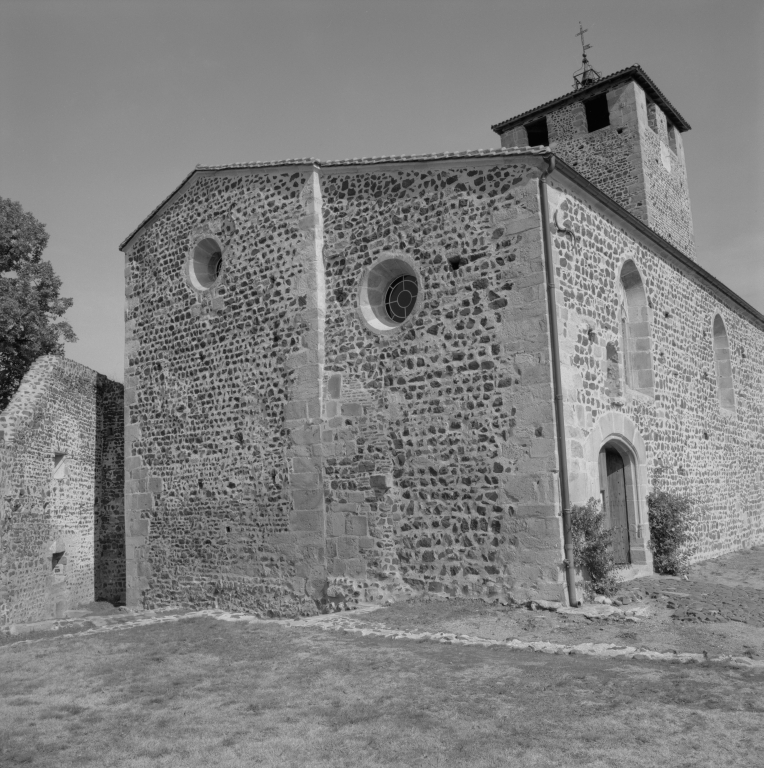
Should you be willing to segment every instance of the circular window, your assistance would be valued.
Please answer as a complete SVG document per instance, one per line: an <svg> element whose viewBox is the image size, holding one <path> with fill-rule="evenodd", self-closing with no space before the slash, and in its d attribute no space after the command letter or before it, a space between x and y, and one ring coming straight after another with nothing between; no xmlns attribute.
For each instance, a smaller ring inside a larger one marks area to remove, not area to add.
<svg viewBox="0 0 764 768"><path fill-rule="evenodd" d="M219 243L213 238L207 237L198 242L194 249L190 263L189 275L193 286L199 290L207 290L217 281L221 273L223 264L222 249Z"/></svg>
<svg viewBox="0 0 764 768"><path fill-rule="evenodd" d="M369 327L376 332L381 333L393 331L409 319L418 307L421 297L420 281L412 259L401 254L384 258L371 267L363 278L359 292L359 311Z"/></svg>
<svg viewBox="0 0 764 768"><path fill-rule="evenodd" d="M387 288L385 302L385 308L390 319L395 322L403 322L409 315L415 306L418 293L418 284L416 279L408 275L403 275L394 279Z"/></svg>

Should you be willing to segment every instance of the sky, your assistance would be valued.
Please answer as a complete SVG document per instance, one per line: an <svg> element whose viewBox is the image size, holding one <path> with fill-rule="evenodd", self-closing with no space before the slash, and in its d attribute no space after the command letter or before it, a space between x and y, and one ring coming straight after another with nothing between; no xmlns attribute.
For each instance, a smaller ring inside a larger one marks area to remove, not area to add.
<svg viewBox="0 0 764 768"><path fill-rule="evenodd" d="M196 165L306 157L325 159L462 150L499 146L489 126L568 92L581 58L578 21L586 27L590 61L604 76L638 62L693 128L684 135L698 262L761 312L764 307L764 0L146 0L0 0L0 195L17 201L47 226L50 238L46 252L75 306L66 314L80 340L66 346L66 355L119 381L123 372L124 261L118 246Z"/></svg>

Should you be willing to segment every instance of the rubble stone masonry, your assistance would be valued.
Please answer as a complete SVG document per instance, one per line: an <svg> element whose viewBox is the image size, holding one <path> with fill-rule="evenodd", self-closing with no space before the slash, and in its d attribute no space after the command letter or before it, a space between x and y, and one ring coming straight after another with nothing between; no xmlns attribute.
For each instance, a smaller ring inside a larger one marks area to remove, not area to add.
<svg viewBox="0 0 764 768"><path fill-rule="evenodd" d="M424 164L420 167L328 169L324 175L327 303L324 433L328 568L334 580L349 582L369 599L408 590L460 595L524 599L531 595L560 598L560 523L557 514L553 408L538 197L538 166L511 160L470 161L462 165ZM412 258L423 295L420 313L396 333L381 337L371 332L358 312L358 287L373 262L400 254Z"/></svg>
<svg viewBox="0 0 764 768"><path fill-rule="evenodd" d="M638 83L631 81L606 91L610 125L588 133L584 102L578 101L550 110L546 115L550 148L558 156L624 208L689 257L694 259L694 245L689 193L681 133L673 126L668 126L666 116L657 105L649 102L644 90ZM508 130L501 135L502 146L511 147L527 144L527 134L523 125ZM596 86L581 94L588 97L597 92Z"/></svg>
<svg viewBox="0 0 764 768"><path fill-rule="evenodd" d="M0 417L0 624L28 622L59 616L68 609L100 598L123 604L125 597L124 540L123 408L122 386L71 360L50 356L38 359L25 376L16 394Z"/></svg>
<svg viewBox="0 0 764 768"><path fill-rule="evenodd" d="M259 174L237 173L200 178L185 197L140 237L126 253L127 308L126 321L126 411L127 601L151 606L160 604L215 605L275 614L312 612L324 586L324 510L320 481L320 358L323 287L320 272L320 195L312 165ZM189 281L187 261L197 242L204 237L216 238L223 250L220 280L208 290L199 290Z"/></svg>
<svg viewBox="0 0 764 768"><path fill-rule="evenodd" d="M126 449L128 601L150 605L173 603L226 606L274 614L314 612L331 577L373 598L396 591L418 589L473 595L539 594L559 598L560 567L551 382L538 209L538 163L508 159L391 168L242 170L202 176L127 249ZM424 298L415 320L387 338L373 332L357 312L357 295L365 269L373 260L402 253L416 266ZM210 290L197 290L184 270L196 243L209 236L222 242L222 275Z"/></svg>
<svg viewBox="0 0 764 768"><path fill-rule="evenodd" d="M637 435L643 444L648 486L642 489L640 530L632 528L631 537L646 543L648 532L644 494L654 485L689 496L693 500L695 561L764 542L764 324L651 242L570 185L557 184L549 193L553 228L569 460L573 501L581 503L591 496L599 497L597 454L608 431L598 428L604 418L617 434ZM653 390L644 392L627 382L622 318L626 309L621 274L626 262L634 263L646 294L648 327L642 348L652 361ZM719 395L718 371L714 356L714 319L721 316L729 343L735 403L734 410L725 407Z"/></svg>
<svg viewBox="0 0 764 768"><path fill-rule="evenodd" d="M558 470L539 185L548 150L515 149L441 157L376 159L319 164L313 161L198 169L125 245L127 286L125 419L127 603L213 606L273 615L307 614L350 593L372 601L418 592L507 599L564 599ZM568 169L548 177L571 486L575 503L600 494L599 453L606 441L615 441L634 459L628 470L630 556L633 566L650 570L645 494L656 484L691 495L699 515L696 526L697 558L764 541L762 369L764 342L761 317L722 290L699 269L602 199ZM398 269L417 282L419 294L411 316L398 326L373 319L374 276ZM614 197L628 192L637 163L609 188ZM622 326L627 314L631 324L627 341Z"/></svg>

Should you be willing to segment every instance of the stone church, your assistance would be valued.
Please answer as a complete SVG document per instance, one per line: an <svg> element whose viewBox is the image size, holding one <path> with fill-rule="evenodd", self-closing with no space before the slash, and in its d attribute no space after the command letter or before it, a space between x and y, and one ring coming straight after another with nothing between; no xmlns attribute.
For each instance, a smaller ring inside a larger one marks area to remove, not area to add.
<svg viewBox="0 0 764 768"><path fill-rule="evenodd" d="M652 570L646 497L655 483L694 499L696 560L764 542L764 316L696 263L682 135L691 127L639 66L585 81L565 95L494 126L501 148L453 153L330 161L304 159L197 167L122 244L126 265L125 480L127 605L213 605L267 615L313 612L327 593L377 601L424 593L507 599L577 600L567 529L571 505L602 498L617 561L633 576Z"/></svg>

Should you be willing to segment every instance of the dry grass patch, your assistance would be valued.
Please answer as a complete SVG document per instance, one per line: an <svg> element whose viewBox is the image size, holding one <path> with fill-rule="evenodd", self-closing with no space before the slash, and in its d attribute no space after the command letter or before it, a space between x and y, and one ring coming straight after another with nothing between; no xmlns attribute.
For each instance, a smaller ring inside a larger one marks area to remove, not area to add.
<svg viewBox="0 0 764 768"><path fill-rule="evenodd" d="M741 766L755 764L762 748L763 679L747 671L540 655L492 649L354 637L320 631L195 619L116 632L11 646L0 651L0 765L5 766L241 766L518 766Z"/></svg>

